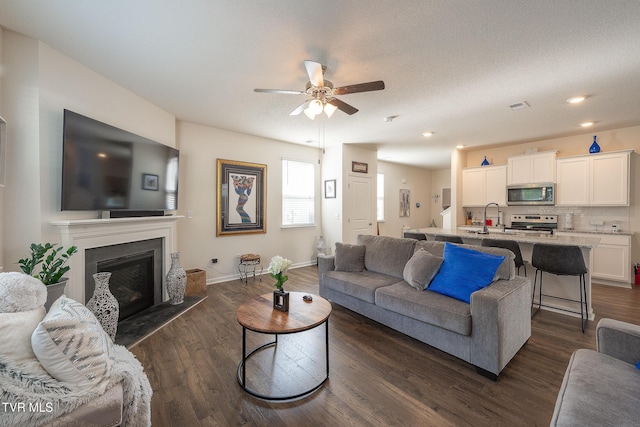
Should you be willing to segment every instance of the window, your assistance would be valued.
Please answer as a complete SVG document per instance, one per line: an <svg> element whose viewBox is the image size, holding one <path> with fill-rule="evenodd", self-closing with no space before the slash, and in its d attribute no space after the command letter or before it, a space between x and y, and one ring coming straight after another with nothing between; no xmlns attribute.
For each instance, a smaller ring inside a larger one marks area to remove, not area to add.
<svg viewBox="0 0 640 427"><path fill-rule="evenodd" d="M377 221L384 221L384 174L378 173L377 176Z"/></svg>
<svg viewBox="0 0 640 427"><path fill-rule="evenodd" d="M304 226L315 225L314 211L315 203L315 175L314 164L310 163L282 159L282 226Z"/></svg>

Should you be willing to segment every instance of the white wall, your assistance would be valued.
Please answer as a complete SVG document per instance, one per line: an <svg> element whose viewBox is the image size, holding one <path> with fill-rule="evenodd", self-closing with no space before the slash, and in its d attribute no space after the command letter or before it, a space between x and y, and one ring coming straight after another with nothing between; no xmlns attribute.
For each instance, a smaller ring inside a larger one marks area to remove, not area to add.
<svg viewBox="0 0 640 427"><path fill-rule="evenodd" d="M16 261L27 254L31 242L60 242L59 231L48 223L53 219L96 218L96 211L76 212L60 211L63 109L69 109L171 146L175 146L175 120L174 116L34 39L3 29L3 74L2 113L8 124L7 177L4 199L5 205L3 222L5 230L4 240L5 250L4 265L7 270L18 270Z"/></svg>
<svg viewBox="0 0 640 427"><path fill-rule="evenodd" d="M322 231L326 245L330 250L333 255L336 242L342 242L342 237L343 233L342 222L343 213L342 208L345 194L343 185L345 178L342 173L342 147L337 145L325 148L322 158ZM336 198L328 199L324 199L324 180L331 180L336 179Z"/></svg>
<svg viewBox="0 0 640 427"><path fill-rule="evenodd" d="M17 260L26 255L30 242L39 242L41 237L40 169L39 144L39 104L38 41L13 32L3 31L3 83L2 114L7 122L6 183L4 190L4 210L3 214L4 240L4 269L10 271L18 269Z"/></svg>
<svg viewBox="0 0 640 427"><path fill-rule="evenodd" d="M421 228L428 227L433 216L440 216L438 211L434 210L434 204L431 198L432 186L432 174L430 170L387 162L378 161L378 172L384 174L385 190L385 221L379 224L381 235L401 237L403 225L409 228ZM399 195L400 189L410 189L410 217L400 217L400 200ZM420 208L416 208L416 203L420 203Z"/></svg>
<svg viewBox="0 0 640 427"><path fill-rule="evenodd" d="M317 240L321 233L321 193L319 161L321 156L320 149L262 138L184 122L177 122L178 138L181 155L180 163L180 200L179 213L188 217L178 221L178 246L181 252L181 264L185 269L198 268L206 270L208 283L228 280L237 274L238 256L245 253L260 253L265 271L272 256L280 255L293 261L294 266L315 264ZM266 216L267 234L232 235L216 236L217 207L216 202L216 159L233 160L267 165L267 189ZM291 160L308 161L316 164L316 227L281 228L281 202L282 176L281 161L283 157ZM218 264L210 263L213 257L218 258Z"/></svg>

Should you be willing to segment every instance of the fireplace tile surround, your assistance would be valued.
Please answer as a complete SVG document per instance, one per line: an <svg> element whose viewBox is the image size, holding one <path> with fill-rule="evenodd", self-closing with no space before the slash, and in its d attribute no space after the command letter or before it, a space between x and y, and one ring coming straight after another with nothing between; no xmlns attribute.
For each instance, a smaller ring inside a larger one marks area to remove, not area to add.
<svg viewBox="0 0 640 427"><path fill-rule="evenodd" d="M69 297L77 301L83 302L92 295L85 295L85 251L89 249L159 238L163 240L163 272L162 301L168 299L164 277L171 264L170 253L177 251L176 221L183 216L172 216L101 219L59 220L49 222L58 228L61 235L61 243L66 247L74 245L78 247L78 252L69 259L69 280L65 292Z"/></svg>

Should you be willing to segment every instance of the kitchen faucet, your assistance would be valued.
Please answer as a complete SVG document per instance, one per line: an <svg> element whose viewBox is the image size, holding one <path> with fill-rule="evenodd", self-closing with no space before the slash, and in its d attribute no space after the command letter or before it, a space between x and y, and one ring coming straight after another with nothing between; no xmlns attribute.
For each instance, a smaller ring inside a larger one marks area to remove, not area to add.
<svg viewBox="0 0 640 427"><path fill-rule="evenodd" d="M494 202L491 202L486 205L484 209L483 222L483 227L482 231L478 232L478 234L489 234L486 223L487 217L487 208L491 205L495 205L498 209L498 219L496 225L496 227L500 225L500 215L499 204Z"/></svg>

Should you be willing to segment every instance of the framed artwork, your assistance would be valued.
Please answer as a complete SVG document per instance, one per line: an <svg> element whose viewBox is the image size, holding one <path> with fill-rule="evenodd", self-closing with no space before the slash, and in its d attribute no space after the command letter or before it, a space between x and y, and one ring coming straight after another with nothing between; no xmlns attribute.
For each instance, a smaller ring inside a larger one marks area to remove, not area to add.
<svg viewBox="0 0 640 427"><path fill-rule="evenodd" d="M324 181L325 191L325 198L336 198L336 180L334 179L332 180L326 180Z"/></svg>
<svg viewBox="0 0 640 427"><path fill-rule="evenodd" d="M153 174L149 174L143 173L142 176L142 187L144 190L157 191L159 190L159 179L158 175Z"/></svg>
<svg viewBox="0 0 640 427"><path fill-rule="evenodd" d="M266 165L231 160L217 159L217 236L244 234L266 233Z"/></svg>
<svg viewBox="0 0 640 427"><path fill-rule="evenodd" d="M408 189L401 189L399 190L400 200L400 217L409 217L410 215L410 190Z"/></svg>
<svg viewBox="0 0 640 427"><path fill-rule="evenodd" d="M368 164L366 163L352 161L352 172L364 173L368 173Z"/></svg>

